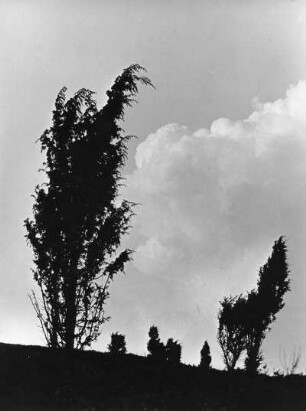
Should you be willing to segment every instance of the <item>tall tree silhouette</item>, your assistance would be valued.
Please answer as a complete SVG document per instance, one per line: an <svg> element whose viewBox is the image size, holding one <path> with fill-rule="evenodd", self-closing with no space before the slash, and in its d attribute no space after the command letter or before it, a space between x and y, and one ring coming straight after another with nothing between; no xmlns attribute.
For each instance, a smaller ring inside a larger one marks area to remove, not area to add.
<svg viewBox="0 0 306 411"><path fill-rule="evenodd" d="M249 292L246 296L226 297L221 303L221 307L218 317L219 321L218 336L218 340L222 349L225 363L228 369L233 369L243 351L246 351L245 366L247 372L252 374L257 373L259 367L263 359L263 355L261 349L264 338L272 323L276 318L276 314L283 308L284 304L283 298L285 293L290 290L290 283L288 266L287 261L287 248L285 239L282 235L273 245L272 253L265 264L259 270L259 277L257 283L257 288Z"/></svg>
<svg viewBox="0 0 306 411"><path fill-rule="evenodd" d="M286 292L290 290L290 286L289 271L287 261L287 248L285 239L282 235L273 245L272 252L266 263L259 269L259 277L257 283L257 289L248 293L247 304L247 308L244 321L247 336L246 347L247 355L245 361L246 371L250 373L256 373L263 358L261 350L262 343L268 330L276 318L276 314L283 308L284 304L283 298Z"/></svg>
<svg viewBox="0 0 306 411"><path fill-rule="evenodd" d="M82 89L66 102L66 87L62 88L56 99L52 126L44 132L40 138L41 148L47 154L44 168L47 178L47 183L36 187L32 219L25 220L28 240L33 247L35 268L33 276L41 291L41 302L33 291L30 297L48 345L53 347L82 348L89 346L99 335L101 325L109 318L105 316L104 307L109 294L108 288L115 275L124 270L125 263L131 259L131 250L127 249L118 252L122 235L128 232L134 203L124 200L119 204L117 197L122 178L121 171L127 156L127 143L131 136L126 136L118 123L124 119L125 107L131 106L138 91L138 84L153 85L147 77L137 75L143 68L136 63L124 70L107 93L108 100L104 107L99 110L93 97L94 93L87 89Z"/></svg>

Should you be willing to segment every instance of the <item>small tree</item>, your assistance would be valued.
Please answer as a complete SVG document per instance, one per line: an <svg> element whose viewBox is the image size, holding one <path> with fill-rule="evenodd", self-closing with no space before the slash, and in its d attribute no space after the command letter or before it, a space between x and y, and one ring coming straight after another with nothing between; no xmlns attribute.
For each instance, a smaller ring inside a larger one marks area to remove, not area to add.
<svg viewBox="0 0 306 411"><path fill-rule="evenodd" d="M200 352L201 359L200 360L200 367L205 370L208 370L210 367L212 359L211 356L210 349L209 345L207 341L205 341L203 346Z"/></svg>
<svg viewBox="0 0 306 411"><path fill-rule="evenodd" d="M149 342L148 340L147 348L149 352L148 356L153 359L158 361L162 361L166 359L166 350L164 344L160 341L158 329L156 326L151 326L149 332Z"/></svg>
<svg viewBox="0 0 306 411"><path fill-rule="evenodd" d="M58 93L53 114L52 126L43 133L39 140L42 150L46 152L46 161L43 167L47 177L47 183L36 187L32 220L26 219L27 239L33 248L35 265L34 278L40 288L41 302L33 292L30 298L37 315L48 346L83 349L97 339L102 324L108 320L104 310L110 283L118 273L123 271L126 263L131 259L131 249L118 251L122 236L129 230L134 204L125 200L120 203L117 199L122 181L121 171L127 156L127 143L131 136L125 136L119 124L124 118L125 108L131 105L138 92L138 84L151 85L150 79L137 74L143 68L136 63L124 70L107 93L108 100L103 108L99 109L93 97L94 93L87 89L81 89L71 98L66 101L66 87Z"/></svg>
<svg viewBox="0 0 306 411"><path fill-rule="evenodd" d="M221 308L218 315L219 324L217 338L222 350L225 364L228 370L233 370L242 353L246 347L246 336L243 319L246 302L245 298L242 295L234 297L225 297L221 303Z"/></svg>
<svg viewBox="0 0 306 411"><path fill-rule="evenodd" d="M181 361L181 356L182 348L178 341L175 341L171 338L169 338L166 345L166 355L167 361L173 364L179 364Z"/></svg>
<svg viewBox="0 0 306 411"><path fill-rule="evenodd" d="M118 355L122 354L126 354L126 345L125 336L116 332L111 334L111 341L109 345L108 344L108 349L109 353L115 356Z"/></svg>

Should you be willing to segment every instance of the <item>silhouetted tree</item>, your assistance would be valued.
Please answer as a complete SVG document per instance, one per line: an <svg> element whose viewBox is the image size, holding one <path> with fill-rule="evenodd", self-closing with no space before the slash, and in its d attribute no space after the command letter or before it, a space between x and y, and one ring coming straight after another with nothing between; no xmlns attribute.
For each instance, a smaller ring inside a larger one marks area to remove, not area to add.
<svg viewBox="0 0 306 411"><path fill-rule="evenodd" d="M246 303L245 299L242 295L234 297L225 297L221 303L220 301L221 307L218 314L219 325L217 337L223 353L223 359L228 370L233 370L242 353L246 347L246 334L243 319Z"/></svg>
<svg viewBox="0 0 306 411"><path fill-rule="evenodd" d="M179 364L181 361L181 356L182 348L178 341L175 341L171 338L169 338L166 345L166 355L167 361L173 364Z"/></svg>
<svg viewBox="0 0 306 411"><path fill-rule="evenodd" d="M166 349L163 343L160 341L158 329L156 326L151 326L149 332L149 340L147 346L147 348L149 352L148 356L153 359L159 361L167 360L166 359Z"/></svg>
<svg viewBox="0 0 306 411"><path fill-rule="evenodd" d="M225 363L228 369L234 368L242 352L246 349L245 367L247 372L252 374L257 373L259 367L263 359L261 347L266 334L280 309L284 306L283 296L290 288L289 273L286 254L287 252L286 242L282 235L273 245L272 253L265 265L260 268L257 284L257 289L250 292L245 296L240 296L225 298L221 304L221 308L218 315L219 321L218 336L218 340L222 349Z"/></svg>
<svg viewBox="0 0 306 411"><path fill-rule="evenodd" d="M209 344L207 343L209 342L205 341L203 346L200 352L201 359L200 360L200 367L203 369L208 370L210 367L211 361L212 361Z"/></svg>
<svg viewBox="0 0 306 411"><path fill-rule="evenodd" d="M52 126L40 136L41 149L47 153L44 168L48 181L35 189L35 203L33 208L34 220L26 219L27 238L33 247L35 258L34 278L40 289L42 300L40 304L33 291L30 297L48 345L53 347L80 348L91 345L100 333L100 326L109 318L104 315L104 308L108 295L108 287L116 274L123 271L126 262L130 260L131 250L127 249L116 254L122 235L129 230L133 204L125 200L118 202L117 197L122 179L121 172L127 156L127 143L131 136L125 136L118 122L124 119L125 107L131 106L138 91L138 83L151 85L150 79L136 74L143 68L136 63L124 70L107 93L108 100L103 108L98 109L91 90L82 89L66 102L66 87L62 88L56 99Z"/></svg>
<svg viewBox="0 0 306 411"><path fill-rule="evenodd" d="M127 350L126 349L126 345L125 336L116 332L111 334L111 341L109 345L108 346L108 350L110 354L115 355L125 354Z"/></svg>
<svg viewBox="0 0 306 411"><path fill-rule="evenodd" d="M250 373L256 373L263 359L261 348L264 338L272 323L276 318L276 314L283 308L284 304L283 298L286 292L290 290L289 271L287 261L287 248L285 239L282 235L273 245L272 252L266 263L259 269L259 277L257 283L257 291L253 290L248 294L246 315L244 320L247 337L246 349L247 353L245 361L246 371Z"/></svg>

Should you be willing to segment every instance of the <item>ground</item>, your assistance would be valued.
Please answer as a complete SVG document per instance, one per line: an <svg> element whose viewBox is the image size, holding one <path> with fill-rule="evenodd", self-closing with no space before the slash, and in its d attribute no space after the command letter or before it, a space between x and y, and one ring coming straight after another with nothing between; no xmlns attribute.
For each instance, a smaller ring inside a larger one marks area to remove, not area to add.
<svg viewBox="0 0 306 411"><path fill-rule="evenodd" d="M306 401L306 376L273 377L265 375L250 377L241 372L228 373L224 371L212 370L205 372L198 367L181 364L176 366L165 363L156 363L148 358L129 354L113 358L110 354L91 351L80 352L76 351L69 353L64 350L58 350L36 346L13 345L0 343L0 411L8 410L13 411L90 411L145 410L149 411L190 410L209 411L213 410L240 411L244 410L283 411L288 410L301 411L305 409Z"/></svg>

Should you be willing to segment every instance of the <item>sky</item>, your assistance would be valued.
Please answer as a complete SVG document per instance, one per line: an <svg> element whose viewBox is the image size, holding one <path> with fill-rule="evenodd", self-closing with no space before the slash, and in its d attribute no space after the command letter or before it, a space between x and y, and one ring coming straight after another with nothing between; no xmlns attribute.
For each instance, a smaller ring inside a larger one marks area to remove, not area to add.
<svg viewBox="0 0 306 411"><path fill-rule="evenodd" d="M214 367L222 368L221 352L216 340L219 301L226 295L244 293L255 287L259 268L266 260L276 239L283 234L287 238L291 283L291 290L285 298L285 304L263 345L265 360L270 371L284 367L294 349L302 352L299 370L306 372L306 275L305 185L306 172L306 2L281 0L196 0L186 1L157 0L153 2L137 0L89 1L0 0L0 280L0 342L29 344L45 344L27 294L35 287L31 271L33 254L25 239L24 219L31 216L34 187L43 180L38 171L44 158L36 141L50 122L55 97L62 86L68 86L68 96L83 87L96 91L99 104L104 105L106 91L124 68L136 62L144 66L156 89L140 87L137 105L127 111L123 127L127 133L139 136L130 143L128 161L124 171L127 184L122 195L138 204L130 233L122 243L135 250L134 259L112 285L106 311L111 317L93 349L105 350L112 332L125 333L128 351L145 355L149 326L156 324L163 342L171 337L183 343L183 362L198 364L200 350L205 340L210 343Z"/></svg>

